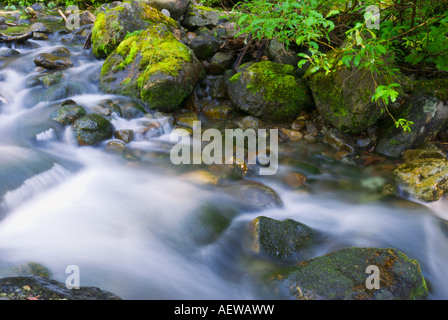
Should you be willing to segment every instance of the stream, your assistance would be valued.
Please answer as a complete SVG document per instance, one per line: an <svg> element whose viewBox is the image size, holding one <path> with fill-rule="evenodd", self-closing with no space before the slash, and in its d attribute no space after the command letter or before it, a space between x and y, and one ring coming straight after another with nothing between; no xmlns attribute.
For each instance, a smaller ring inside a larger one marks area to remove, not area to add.
<svg viewBox="0 0 448 320"><path fill-rule="evenodd" d="M290 218L306 224L323 235L302 257L309 259L349 246L392 247L419 261L430 291L429 299L448 299L448 280L444 272L448 264L448 203L446 199L430 204L421 204L406 198L381 196L378 186L385 183L386 178L370 167L362 167L330 161L324 155L329 146L283 143L279 157L280 166L277 174L272 176L250 175L247 179L258 181L276 190L285 206L253 212L239 212L216 241L201 246L191 240L191 220L205 202L224 207L230 203L218 190L197 185L182 178L169 162L171 123L165 119L157 119L163 126L153 138L136 136L127 146L130 151L126 155L107 151L101 147L78 147L70 127L56 128L48 116L59 107L62 101L38 102L43 87L28 87L27 83L37 75L32 57L61 45L56 33L46 41L29 41L40 46L35 49L16 49L22 54L0 60L0 96L4 101L0 105L0 270L32 261L43 265L51 271L52 278L64 282L67 277L66 266L73 265L79 266L81 286L95 286L112 292L125 299L248 299L281 298L265 290L259 278L266 272L275 268L273 264L250 255L244 245L245 227L252 219L262 215L281 220ZM101 93L96 82L103 63L81 46L62 43L71 51L74 67L63 71L78 87L80 93L69 97L91 112L100 101L107 99L131 100L125 97ZM308 174L308 191L300 192L287 187L281 180L282 174L297 167L297 162L313 165L320 171ZM112 123L116 129L131 129L138 131L145 121L145 117L130 119L114 117Z"/></svg>

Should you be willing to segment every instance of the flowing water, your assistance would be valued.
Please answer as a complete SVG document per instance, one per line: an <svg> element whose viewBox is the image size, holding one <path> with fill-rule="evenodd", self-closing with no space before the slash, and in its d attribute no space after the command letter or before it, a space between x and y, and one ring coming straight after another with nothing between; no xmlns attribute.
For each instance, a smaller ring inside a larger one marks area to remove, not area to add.
<svg viewBox="0 0 448 320"><path fill-rule="evenodd" d="M49 51L60 44L55 36L46 41L38 41L38 49L19 49L22 55L1 60L0 72L0 134L0 269L4 270L29 261L38 262L49 269L54 279L65 282L67 265L80 267L81 285L99 287L113 292L125 299L246 299L275 298L263 288L258 279L264 272L273 268L272 263L252 257L244 247L245 227L253 218L262 215L278 219L292 218L314 228L323 236L302 258L310 258L349 246L394 247L419 261L430 288L430 299L448 299L448 280L444 272L448 264L448 203L444 200L426 206L402 198L381 196L377 186L384 183L385 178L372 170L330 161L325 156L325 147L298 143L286 146L279 156L281 166L276 176L248 176L273 188L283 200L285 206L254 212L241 212L233 218L230 225L216 241L200 246L192 240L191 220L205 202L225 207L229 201L218 191L183 180L169 165L169 134L172 129L170 122L158 118L163 125L160 135L149 139L138 135L127 147L135 152L126 155L106 151L103 147L78 147L69 128L55 127L48 117L62 101L38 102L42 87L28 88L26 84L37 75L33 59L36 54ZM70 97L91 112L97 103L108 98L126 101L126 97L102 94L96 81L102 64L80 45L70 46L74 67L63 72L80 87L79 94ZM313 164L320 171L308 174L309 192L299 192L289 189L280 178L284 172L296 168L298 163ZM116 129L140 129L148 118L126 119L114 116L112 122Z"/></svg>

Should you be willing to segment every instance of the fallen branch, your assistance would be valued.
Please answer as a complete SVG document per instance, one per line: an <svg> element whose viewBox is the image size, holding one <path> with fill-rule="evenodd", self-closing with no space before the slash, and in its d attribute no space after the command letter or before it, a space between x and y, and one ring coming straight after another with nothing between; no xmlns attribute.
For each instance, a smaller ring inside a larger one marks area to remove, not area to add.
<svg viewBox="0 0 448 320"><path fill-rule="evenodd" d="M22 42L27 41L27 40L32 38L33 36L33 32L29 32L21 35L15 36L9 36L2 33L0 33L0 43Z"/></svg>
<svg viewBox="0 0 448 320"><path fill-rule="evenodd" d="M68 23L67 18L66 17L60 9L58 9L58 12L61 16L65 22L67 25Z"/></svg>
<svg viewBox="0 0 448 320"><path fill-rule="evenodd" d="M91 47L91 38L92 32L90 31L87 36L83 46L83 49L90 49Z"/></svg>

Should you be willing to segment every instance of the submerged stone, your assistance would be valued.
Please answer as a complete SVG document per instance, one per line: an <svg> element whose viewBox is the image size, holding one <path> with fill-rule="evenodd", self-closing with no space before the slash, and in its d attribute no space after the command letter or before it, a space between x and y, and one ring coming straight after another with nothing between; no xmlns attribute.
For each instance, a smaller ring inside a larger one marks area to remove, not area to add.
<svg viewBox="0 0 448 320"><path fill-rule="evenodd" d="M38 66L45 67L43 68L50 69L64 69L72 67L73 65L72 61L69 58L65 57L59 57L53 54L49 53L42 53L37 55L34 59L34 63Z"/></svg>
<svg viewBox="0 0 448 320"><path fill-rule="evenodd" d="M89 114L80 118L74 123L73 128L75 132L75 136L79 145L94 145L99 143L112 137L113 131L113 127L111 123L107 120L101 116L97 114Z"/></svg>

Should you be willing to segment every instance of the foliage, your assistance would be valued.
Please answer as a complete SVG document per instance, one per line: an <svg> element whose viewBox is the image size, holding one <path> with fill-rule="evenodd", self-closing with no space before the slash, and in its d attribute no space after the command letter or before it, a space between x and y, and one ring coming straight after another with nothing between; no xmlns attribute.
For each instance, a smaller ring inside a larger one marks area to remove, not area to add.
<svg viewBox="0 0 448 320"><path fill-rule="evenodd" d="M400 70L418 72L433 76L448 74L448 38L446 34L448 29L448 4L444 1L435 3L430 0L349 1L341 0L303 0L299 1L289 0L254 0L250 2L240 3L235 7L242 11L237 24L241 27L240 34L249 34L256 39L276 39L281 42L288 48L294 43L307 50L297 54L302 58L297 67L309 66L308 73L320 71L330 73L339 65L370 70L373 80L377 74L383 75L389 81L384 85L377 85L372 100L389 113L388 105L396 100L400 86L398 74ZM396 125L409 132L411 123L403 119L394 120ZM371 9L372 4L378 6L380 11L377 29L372 27L378 17Z"/></svg>
<svg viewBox="0 0 448 320"><path fill-rule="evenodd" d="M45 4L47 8L52 9L58 6L63 6L67 7L71 5L75 5L81 8L86 8L90 6L99 6L104 3L114 2L112 0L8 0L6 1L0 1L0 3L5 2L5 10L17 10L20 8L31 6L35 3L40 3Z"/></svg>

